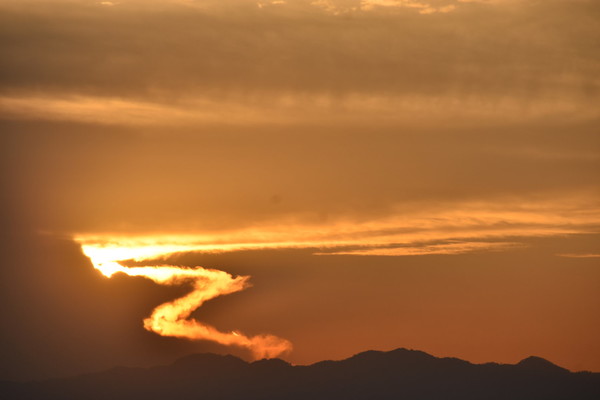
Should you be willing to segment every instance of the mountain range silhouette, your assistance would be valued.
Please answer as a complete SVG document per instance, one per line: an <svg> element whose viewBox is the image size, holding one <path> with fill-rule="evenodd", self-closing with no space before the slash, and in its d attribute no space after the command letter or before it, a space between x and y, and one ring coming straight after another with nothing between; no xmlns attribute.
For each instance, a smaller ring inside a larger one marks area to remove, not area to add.
<svg viewBox="0 0 600 400"><path fill-rule="evenodd" d="M341 361L324 361L306 366L293 366L280 359L267 359L249 363L230 355L196 354L179 359L170 365L147 368L134 368L118 367L106 371L69 378L22 383L0 382L0 399L84 399L88 400L105 399L151 400L160 399L294 399L412 399L416 400L445 399L531 400L536 399L600 399L600 373L582 372L571 372L539 357L529 357L514 365L493 363L475 364L455 358L437 358L424 352L400 348L389 352L367 351Z"/></svg>

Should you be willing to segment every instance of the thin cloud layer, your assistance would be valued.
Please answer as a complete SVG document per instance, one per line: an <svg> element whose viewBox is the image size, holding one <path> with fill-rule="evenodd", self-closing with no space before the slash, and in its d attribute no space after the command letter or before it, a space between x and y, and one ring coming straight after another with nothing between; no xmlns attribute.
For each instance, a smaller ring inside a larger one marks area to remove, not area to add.
<svg viewBox="0 0 600 400"><path fill-rule="evenodd" d="M502 205L486 204L459 204L450 209L412 210L408 213L392 214L384 218L364 221L329 221L325 224L312 226L293 221L281 222L277 225L261 225L250 228L232 231L189 234L159 234L139 236L112 234L79 235L76 239L86 250L86 254L96 260L107 254L111 256L109 261L130 259L139 260L156 258L176 252L224 252L254 249L293 248L315 248L324 250L318 254L397 255L457 254L489 250L507 250L524 245L532 237L597 233L600 228L600 205L587 204L587 199L566 198L547 202L511 204L505 200Z"/></svg>
<svg viewBox="0 0 600 400"><path fill-rule="evenodd" d="M310 123L345 125L350 122L364 124L429 124L433 121L448 121L457 126L468 125L485 120L490 121L517 122L565 118L584 120L599 118L597 109L580 107L578 103L565 98L540 101L526 106L518 100L500 99L485 101L475 99L463 101L459 104L447 97L411 96L400 97L390 96L339 96L307 94L255 98L251 103L244 96L214 97L200 97L180 101L174 104L166 104L161 102L98 96L77 96L57 97L21 95L0 97L0 116L10 120L42 120L78 122L105 125L142 126L167 126L184 127L219 124L236 126L245 125L253 126L262 125L306 124L306 114L311 116ZM378 121L372 121L374 114L378 117Z"/></svg>
<svg viewBox="0 0 600 400"><path fill-rule="evenodd" d="M571 204L572 217L597 211L597 172L600 161L595 121L567 121L563 118L517 122L468 118L464 121L428 119L424 117L400 123L370 122L365 117L349 120L331 118L329 124L304 121L297 124L284 123L266 126L227 120L220 125L178 127L174 124L125 128L97 123L78 124L41 121L27 123L3 121L4 138L6 198L12 210L10 217L28 219L39 230L69 234L108 232L128 234L237 231L247 228L283 225L290 221L301 226L323 226L340 221L359 225L371 221L389 221L399 216L408 216L411 228L424 215L436 215L454 210L465 211L465 204L479 204L477 212L499 213L530 204ZM542 214L552 223L557 217L548 211Z"/></svg>
<svg viewBox="0 0 600 400"><path fill-rule="evenodd" d="M226 106L233 100L251 109L275 99L306 99L307 105L320 98L343 104L357 97L394 98L393 103L410 103L416 97L447 103L454 101L466 108L474 104L502 104L507 101L522 109L560 102L576 105L579 110L597 113L591 105L598 95L598 58L594 43L599 33L594 28L598 11L591 1L572 2L554 0L546 2L503 2L487 4L456 2L390 2L402 7L375 7L378 11L362 11L345 17L328 14L310 2L292 2L261 8L245 2L124 2L109 7L87 2L2 2L1 29L3 60L0 70L2 93L5 102L13 98L54 99L61 101L70 96L107 97L107 101L156 102L175 108L180 101L194 101L209 98ZM409 3L421 11L459 5L459 10L432 17L413 12ZM393 9L408 10L398 15Z"/></svg>

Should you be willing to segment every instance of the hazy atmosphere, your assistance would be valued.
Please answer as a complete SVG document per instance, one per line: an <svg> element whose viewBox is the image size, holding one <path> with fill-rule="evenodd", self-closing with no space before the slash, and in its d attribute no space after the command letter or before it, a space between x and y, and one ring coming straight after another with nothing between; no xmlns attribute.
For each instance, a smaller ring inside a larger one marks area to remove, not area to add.
<svg viewBox="0 0 600 400"><path fill-rule="evenodd" d="M0 269L0 379L24 380L73 375L122 365L143 366L166 363L186 354L201 352L229 353L248 359L277 356L296 365L343 358L368 349L387 350L404 347L476 362L514 362L534 354L572 370L600 371L600 27L600 5L595 0L281 0L277 1L209 0L92 1L84 0L0 0L0 199L2 254Z"/></svg>

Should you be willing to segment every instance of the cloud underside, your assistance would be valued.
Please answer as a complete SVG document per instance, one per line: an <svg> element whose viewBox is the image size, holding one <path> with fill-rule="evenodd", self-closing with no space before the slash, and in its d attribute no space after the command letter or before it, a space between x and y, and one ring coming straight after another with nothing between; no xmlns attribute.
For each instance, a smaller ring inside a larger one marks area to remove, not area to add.
<svg viewBox="0 0 600 400"><path fill-rule="evenodd" d="M49 1L0 2L0 110L7 177L6 201L17 211L12 213L40 230L87 236L100 232L103 241L119 235L196 234L183 244L208 251L247 247L312 247L323 253L399 255L456 253L519 248L522 238L592 232L598 224L599 108L600 83L597 23L600 11L595 1L415 1L401 0L225 2L223 1Z"/></svg>
<svg viewBox="0 0 600 400"><path fill-rule="evenodd" d="M0 111L5 118L32 118L137 124L160 123L198 124L230 119L241 123L295 121L309 116L320 122L324 116L351 117L357 113L372 118L394 119L410 113L477 116L524 117L572 114L581 118L597 118L598 74L599 60L595 45L599 35L596 26L598 10L591 1L517 1L499 2L368 0L353 2L278 2L262 9L246 2L233 3L184 1L122 2L1 2L0 33L3 61L0 67ZM333 15L321 9L358 9L354 14ZM436 12L436 17L415 12Z"/></svg>

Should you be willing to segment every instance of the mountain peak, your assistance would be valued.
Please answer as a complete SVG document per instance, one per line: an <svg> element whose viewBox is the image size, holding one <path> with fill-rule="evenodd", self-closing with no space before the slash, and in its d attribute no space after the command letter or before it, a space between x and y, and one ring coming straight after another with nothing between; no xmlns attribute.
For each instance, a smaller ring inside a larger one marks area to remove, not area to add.
<svg viewBox="0 0 600 400"><path fill-rule="evenodd" d="M425 352L418 350L403 348L398 348L396 349L391 351L388 353L398 356L410 357L426 359L433 359L437 358Z"/></svg>
<svg viewBox="0 0 600 400"><path fill-rule="evenodd" d="M529 371L548 372L568 372L568 370L556 365L549 361L540 357L535 356L531 356L522 360L518 363L516 365L521 368Z"/></svg>
<svg viewBox="0 0 600 400"><path fill-rule="evenodd" d="M62 400L78 399L101 400L109 398L115 400L161 400L165 398L177 400L196 400L200 394L206 400L227 400L256 399L269 400L310 398L314 400L393 398L408 398L416 400L439 398L474 400L491 398L517 400L566 399L595 400L600 398L600 374L580 374L572 373L540 357L529 357L514 365L472 364L454 358L438 358L420 351L400 348L390 352L366 351L345 360L324 362L306 366L293 366L280 359L259 360L250 364L232 355L195 354L181 358L169 366L146 369L118 369L116 373L101 373L54 381L17 384L0 382L0 398Z"/></svg>
<svg viewBox="0 0 600 400"><path fill-rule="evenodd" d="M415 350L403 348L398 348L389 352L384 351L370 350L364 351L355 355L350 358L353 359L368 359L382 357L389 357L405 359L434 359L435 357L429 354L422 351Z"/></svg>

